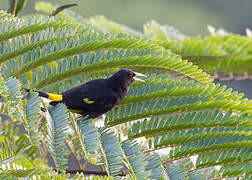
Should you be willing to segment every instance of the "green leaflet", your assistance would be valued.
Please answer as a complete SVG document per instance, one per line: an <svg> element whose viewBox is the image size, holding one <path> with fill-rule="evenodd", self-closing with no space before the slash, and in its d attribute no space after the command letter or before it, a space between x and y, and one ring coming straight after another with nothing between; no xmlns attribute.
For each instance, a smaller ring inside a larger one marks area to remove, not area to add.
<svg viewBox="0 0 252 180"><path fill-rule="evenodd" d="M47 172L51 170L50 169L32 168L28 169L26 169L8 170L4 172L3 177L19 178L23 178L35 176L40 176L38 175L45 173L43 174L49 173Z"/></svg>
<svg viewBox="0 0 252 180"><path fill-rule="evenodd" d="M5 137L1 140L0 145L1 143L1 150L0 157L1 165L3 165L11 163L16 160L18 155L22 154L26 151L27 153L32 147L26 135L22 135L17 139L9 139ZM1 172L3 172L4 171L1 166L0 171Z"/></svg>
<svg viewBox="0 0 252 180"><path fill-rule="evenodd" d="M250 161L251 161L252 156L251 151L251 147L249 148L243 147L245 148L237 149L225 150L221 152L212 152L207 154L209 155L206 156L202 154L199 155L197 159L196 166L197 168L210 167L208 166L224 165L230 163L234 164L243 162L246 163Z"/></svg>
<svg viewBox="0 0 252 180"><path fill-rule="evenodd" d="M32 144L39 145L39 134L38 130L40 123L40 116L39 116L41 100L38 96L38 94L32 92L28 94L26 98L27 98L27 102L25 106L26 110L26 125L24 122L27 133L28 133L31 140Z"/></svg>
<svg viewBox="0 0 252 180"><path fill-rule="evenodd" d="M107 66L106 70L110 70L118 67L123 65L121 63L117 65L113 62L117 62L119 57L122 61L124 58L126 62L129 57L134 58L150 54L158 54L163 53L159 51L157 52L150 50L150 48L147 48L139 50L131 49L123 50L125 49L119 50L115 49L111 50L99 50L94 53L90 53L78 55L71 57L65 58L61 61L57 61L57 67L50 67L44 68L38 72L33 74L33 79L34 85L38 88L42 88L51 84L61 81L65 79L69 79L69 77L78 76L82 77L82 81L87 77L89 77L99 71L105 70L100 68L106 63L115 65Z"/></svg>
<svg viewBox="0 0 252 180"><path fill-rule="evenodd" d="M240 174L245 174L244 177L244 179L250 179L251 177L251 167L252 167L251 163L242 163L238 164L228 164L224 166L220 169L220 174L224 177L234 177Z"/></svg>
<svg viewBox="0 0 252 180"><path fill-rule="evenodd" d="M134 178L135 177L137 179L150 179L151 172L150 168L149 170L146 170L147 163L148 163L144 158L145 155L144 154L138 145L136 141L127 140L122 143L122 149L123 149L126 156L126 160L129 162L130 166L130 168L129 168Z"/></svg>
<svg viewBox="0 0 252 180"><path fill-rule="evenodd" d="M21 113L19 113L19 109L21 104L22 104L22 97L23 97L21 93L21 83L15 78L9 77L11 78L3 79L1 76L0 79L0 90L1 100L0 105L1 109L0 112L9 116L13 119L13 121L19 120L23 118Z"/></svg>
<svg viewBox="0 0 252 180"><path fill-rule="evenodd" d="M67 156L68 151L65 144L65 141L69 132L68 127L69 129L69 119L67 110L65 105L63 104L59 104L54 107L52 107L48 109L50 115L47 120L48 124L48 131L47 142L53 159L56 166L59 171L64 171L66 167L67 161L66 154Z"/></svg>
<svg viewBox="0 0 252 180"><path fill-rule="evenodd" d="M81 119L77 121L79 122L72 121L74 130L77 135L78 139L78 148L81 149L81 153L80 151L79 154L80 156L84 156L85 160L89 161L91 163L96 165L99 163L98 160L100 157L97 151L100 145L100 133L99 133L97 128L87 119L84 117Z"/></svg>
<svg viewBox="0 0 252 180"><path fill-rule="evenodd" d="M251 114L251 105L246 106L246 105L241 103L241 101L225 100L215 100L217 101L209 100L208 102L206 97L192 97L187 97L178 98L162 99L154 99L135 103L131 105L125 105L113 110L109 112L105 122L110 126L114 126L124 122L129 122L135 120L170 114L185 112L203 111L217 110L231 111L244 112Z"/></svg>
<svg viewBox="0 0 252 180"><path fill-rule="evenodd" d="M213 132L216 130L210 128L212 128L221 126L222 128L227 127L231 128L233 126L241 128L249 127L248 126L252 116L243 115L239 116L232 116L231 112L225 114L222 112L217 110L215 111L209 111L191 112L187 112L174 115L169 115L153 117L147 120L147 118L141 122L139 121L133 124L131 129L128 134L130 138L131 137L152 136L156 134L163 134L170 133L172 138L177 134L172 135L172 133L177 131L181 131L181 137L188 135L188 136L192 136L194 132L188 130L196 128L202 128L204 129L195 130L195 133L199 133L205 130L207 131L204 133ZM234 129L230 129L226 129L231 131L230 133L231 135ZM244 132L240 132L242 133L247 134ZM197 137L192 137L195 138Z"/></svg>
<svg viewBox="0 0 252 180"><path fill-rule="evenodd" d="M112 132L108 132L108 130L104 130L101 134L101 144L102 146L104 163L108 174L112 176L116 176L120 174L121 172L121 168L123 168L122 164L123 156L122 158L123 152L120 143L117 137Z"/></svg>
<svg viewBox="0 0 252 180"><path fill-rule="evenodd" d="M146 170L148 171L149 170L151 171L151 175L150 178L153 179L157 179L161 180L162 179L166 179L164 178L168 175L165 172L165 171L159 156L157 153L152 153L154 154L147 155L145 159L148 163L146 166Z"/></svg>
<svg viewBox="0 0 252 180"><path fill-rule="evenodd" d="M212 173L215 171L214 168L205 169L195 170L191 169L192 167L192 162L190 159L186 158L179 160L175 163L168 163L165 169L169 179L173 180L178 179L176 178L182 179L186 178L190 180L201 180L208 179L212 177ZM187 171L189 170L190 172Z"/></svg>
<svg viewBox="0 0 252 180"><path fill-rule="evenodd" d="M223 72L226 73L233 72L242 73L246 72L251 73L251 65L251 54L250 54L252 47L252 41L250 38L243 36L230 34L223 36L215 36L213 35L202 38L199 37L195 38L187 38L183 40L175 40L174 42L165 40L161 43L164 48L171 49L176 53L181 55L183 59L187 59L195 64L199 65L199 67L203 68L210 73L219 73Z"/></svg>

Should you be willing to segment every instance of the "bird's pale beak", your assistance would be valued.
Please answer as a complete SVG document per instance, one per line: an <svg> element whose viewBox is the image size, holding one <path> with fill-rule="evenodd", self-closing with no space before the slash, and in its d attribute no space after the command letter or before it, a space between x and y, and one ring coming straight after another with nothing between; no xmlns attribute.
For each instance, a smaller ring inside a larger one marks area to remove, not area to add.
<svg viewBox="0 0 252 180"><path fill-rule="evenodd" d="M141 73L134 72L135 76L133 78L134 81L146 82L143 80L136 77L147 77L147 76Z"/></svg>

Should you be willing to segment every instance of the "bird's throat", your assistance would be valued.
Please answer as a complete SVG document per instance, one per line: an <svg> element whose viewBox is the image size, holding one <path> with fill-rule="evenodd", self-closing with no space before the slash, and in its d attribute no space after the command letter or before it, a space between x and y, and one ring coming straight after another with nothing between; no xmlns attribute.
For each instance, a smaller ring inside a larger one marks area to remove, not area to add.
<svg viewBox="0 0 252 180"><path fill-rule="evenodd" d="M110 79L108 79L108 84L113 91L118 94L121 98L121 99L128 93L129 87L130 86L125 86L124 84L117 81L114 81Z"/></svg>

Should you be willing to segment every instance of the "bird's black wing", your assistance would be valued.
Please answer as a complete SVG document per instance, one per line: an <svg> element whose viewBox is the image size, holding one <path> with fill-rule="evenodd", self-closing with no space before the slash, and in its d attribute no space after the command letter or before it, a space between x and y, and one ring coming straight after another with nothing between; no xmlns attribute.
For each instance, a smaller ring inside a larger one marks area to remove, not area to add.
<svg viewBox="0 0 252 180"><path fill-rule="evenodd" d="M107 85L106 80L102 79L98 79L96 80L90 81L82 85L75 88L69 90L63 93L63 103L65 103L68 108L77 111L75 112L80 111L79 113L90 115L95 114L100 115L110 110L111 109L120 101L115 92L111 90L111 88Z"/></svg>

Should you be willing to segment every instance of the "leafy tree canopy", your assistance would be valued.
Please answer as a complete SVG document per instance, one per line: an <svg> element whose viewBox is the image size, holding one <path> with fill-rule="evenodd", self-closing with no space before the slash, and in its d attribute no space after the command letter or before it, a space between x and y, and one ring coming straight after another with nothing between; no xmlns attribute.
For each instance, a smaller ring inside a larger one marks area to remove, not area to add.
<svg viewBox="0 0 252 180"><path fill-rule="evenodd" d="M243 36L225 32L214 32L204 37L189 37L173 27L152 21L144 25L144 31L140 32L100 16L95 16L88 19L80 16L67 9L52 16L38 14L18 17L19 8L27 2L20 0L20 6L14 4L9 12L0 11L0 64L1 68L0 85L0 113L2 117L0 135L0 175L2 179L117 179L204 179L215 178L250 179L252 175L252 132L252 101L226 87L213 83L213 79L222 79L229 75L229 79L249 79L252 72L252 39L248 36ZM21 88L26 87L55 93L65 91L91 79L107 77L124 67L146 74L146 83L134 83L127 96L112 110L100 119L88 120L84 117L78 117L68 111L63 103L54 107L50 106L34 92L26 93ZM51 4L39 1L36 5L36 9L53 15L55 8ZM68 163L70 153L74 158L79 169L71 169ZM101 170L89 172L86 168L87 162L99 166ZM50 167L47 161L48 155L53 159L54 167ZM86 177L90 173L100 176ZM41 107L45 108L47 112L41 112ZM25 129L21 134L20 128Z"/></svg>

